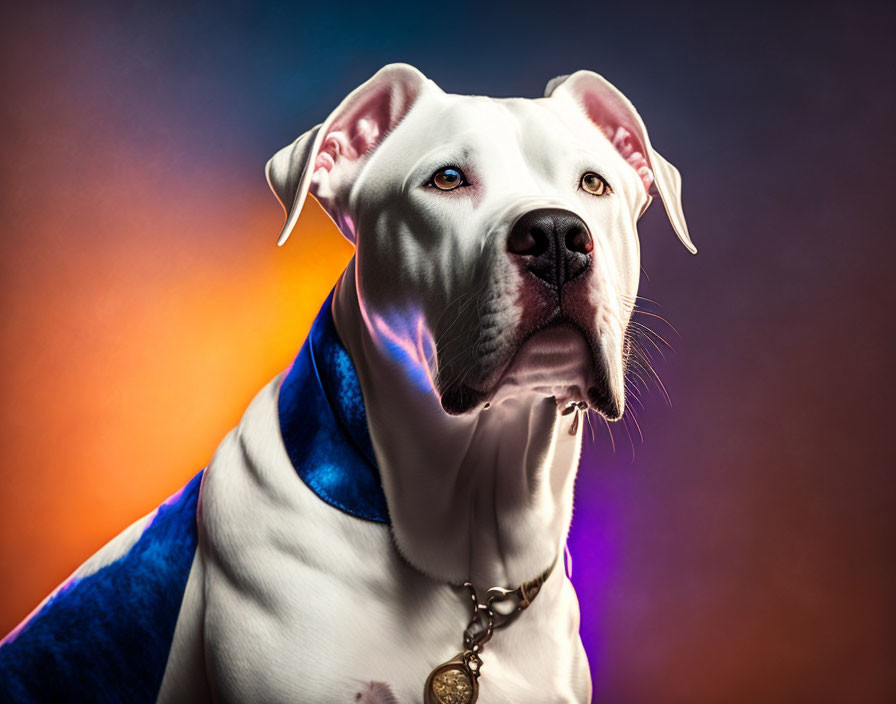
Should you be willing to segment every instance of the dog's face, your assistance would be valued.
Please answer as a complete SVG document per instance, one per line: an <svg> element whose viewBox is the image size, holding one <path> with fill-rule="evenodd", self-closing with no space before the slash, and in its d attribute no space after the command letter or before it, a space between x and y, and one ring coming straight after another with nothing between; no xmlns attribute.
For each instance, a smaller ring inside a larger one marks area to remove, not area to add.
<svg viewBox="0 0 896 704"><path fill-rule="evenodd" d="M289 214L280 242L290 233L306 192L313 193L355 247L358 302L371 334L384 352L399 360L423 392L437 394L446 412L458 415L526 393L556 398L558 405L583 401L610 419L620 418L624 408L625 335L637 291L640 265L636 222L650 202L650 189L655 185L683 242L693 251L681 211L678 173L651 148L642 122L626 99L596 74L584 71L550 83L544 99L497 99L446 94L411 67L388 66L348 97L326 122L274 156L268 166L268 179Z"/></svg>

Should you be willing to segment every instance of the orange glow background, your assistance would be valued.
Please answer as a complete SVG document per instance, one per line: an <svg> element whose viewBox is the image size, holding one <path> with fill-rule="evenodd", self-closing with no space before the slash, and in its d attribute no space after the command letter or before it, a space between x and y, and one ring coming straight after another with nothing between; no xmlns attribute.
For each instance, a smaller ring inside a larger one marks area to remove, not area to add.
<svg viewBox="0 0 896 704"><path fill-rule="evenodd" d="M0 630L5 634L77 566L123 528L152 509L207 463L218 443L239 418L256 391L292 361L320 304L351 256L351 248L315 202L306 207L290 247L274 245L284 216L263 178L264 152L230 178L217 172L209 151L221 147L198 139L192 153L177 142L166 124L142 131L111 94L89 96L93 85L89 54L81 52L90 23L61 11L56 26L35 15L4 44L11 59L4 74L4 146L2 280L0 441L3 485L0 509ZM52 52L33 52L31 31L38 26ZM205 163L192 163L205 148ZM151 108L143 95L140 110Z"/></svg>
<svg viewBox="0 0 896 704"><path fill-rule="evenodd" d="M236 422L255 393L292 360L323 300L351 256L351 248L316 203L308 204L298 227L302 242L278 249L274 243L283 217L260 172L256 191L237 200L219 192L202 194L178 209L179 187L162 174L146 174L122 184L101 174L68 174L77 187L65 201L30 213L34 221L18 228L28 239L5 243L4 260L17 262L4 273L4 293L19 304L7 309L3 322L4 403L0 407L0 442L5 470L0 528L3 599L0 608L0 631L6 632L67 574L115 534L163 500L208 462L215 447ZM99 229L115 231L115 238L79 236ZM159 155L127 154L120 157L142 162ZM179 233L177 237L160 238L160 233Z"/></svg>

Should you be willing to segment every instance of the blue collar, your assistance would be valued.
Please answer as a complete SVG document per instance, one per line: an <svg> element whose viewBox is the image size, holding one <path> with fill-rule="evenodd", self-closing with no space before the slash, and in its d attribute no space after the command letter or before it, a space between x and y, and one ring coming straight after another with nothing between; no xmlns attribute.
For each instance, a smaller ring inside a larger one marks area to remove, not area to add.
<svg viewBox="0 0 896 704"><path fill-rule="evenodd" d="M280 428L287 454L300 478L323 501L353 516L386 524L390 523L386 501L367 425L365 407L357 374L346 350L338 336L331 312L333 296L331 292L313 323L309 335L282 382L279 392L278 409Z"/></svg>

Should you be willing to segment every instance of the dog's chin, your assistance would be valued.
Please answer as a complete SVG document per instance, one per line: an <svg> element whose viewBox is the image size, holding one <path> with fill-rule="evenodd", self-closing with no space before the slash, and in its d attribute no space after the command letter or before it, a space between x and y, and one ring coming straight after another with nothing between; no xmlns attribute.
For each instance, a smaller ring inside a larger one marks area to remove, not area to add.
<svg viewBox="0 0 896 704"><path fill-rule="evenodd" d="M491 375L493 381L479 388L463 383L449 386L441 395L441 404L446 413L456 416L466 414L489 405L498 405L507 399L525 396L553 397L558 406L564 407L570 404L579 404L599 412L609 420L618 420L622 414L622 402L612 390L599 351L592 348L581 331L574 324L558 323L539 330L527 338L510 358L503 370L499 369Z"/></svg>

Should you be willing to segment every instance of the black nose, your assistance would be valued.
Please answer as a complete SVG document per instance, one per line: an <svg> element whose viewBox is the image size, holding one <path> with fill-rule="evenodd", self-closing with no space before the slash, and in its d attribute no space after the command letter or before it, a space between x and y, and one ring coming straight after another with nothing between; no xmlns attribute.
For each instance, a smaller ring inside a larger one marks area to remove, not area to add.
<svg viewBox="0 0 896 704"><path fill-rule="evenodd" d="M590 264L593 241L585 222L572 212L560 209L545 208L531 211L520 217L513 226L507 240L507 248L511 254L521 257L527 267L532 273L558 290L567 282L584 272Z"/></svg>

